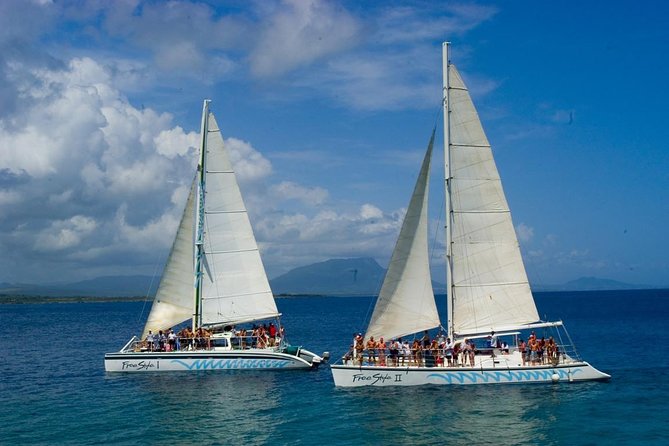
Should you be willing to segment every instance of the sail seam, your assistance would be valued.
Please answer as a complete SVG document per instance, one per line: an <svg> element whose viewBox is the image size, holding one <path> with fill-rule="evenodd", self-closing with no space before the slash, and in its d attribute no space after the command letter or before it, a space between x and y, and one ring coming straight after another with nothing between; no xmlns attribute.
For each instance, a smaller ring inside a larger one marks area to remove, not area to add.
<svg viewBox="0 0 669 446"><path fill-rule="evenodd" d="M491 148L491 145L487 144L488 145L470 144L466 144L450 143L451 146L460 147L465 147L484 148Z"/></svg>
<svg viewBox="0 0 669 446"><path fill-rule="evenodd" d="M213 174L221 173L228 174L234 174L234 171L230 170L223 170L219 171L211 170L207 170L206 173L208 174L212 173Z"/></svg>
<svg viewBox="0 0 669 446"><path fill-rule="evenodd" d="M484 214L488 213L489 214L493 214L510 213L510 210L457 210L453 209L452 212L455 214Z"/></svg>
<svg viewBox="0 0 669 446"><path fill-rule="evenodd" d="M518 285L529 284L529 282L525 281L522 281L518 282L503 282L489 283L485 283L466 285L454 284L453 286L457 288L466 288L483 287L488 286L511 285Z"/></svg>
<svg viewBox="0 0 669 446"><path fill-rule="evenodd" d="M231 250L217 251L205 251L206 254L224 254L233 253L250 252L254 252L259 250L256 248L252 248L250 249Z"/></svg>
<svg viewBox="0 0 669 446"><path fill-rule="evenodd" d="M222 214L231 214L246 213L246 210L244 209L240 210L222 211L205 211L205 214L209 215Z"/></svg>
<svg viewBox="0 0 669 446"><path fill-rule="evenodd" d="M249 293L240 294L224 295L203 296L203 299L207 300L212 299L226 299L238 297L256 295L260 294L271 293L271 290L267 290L265 291L260 291Z"/></svg>

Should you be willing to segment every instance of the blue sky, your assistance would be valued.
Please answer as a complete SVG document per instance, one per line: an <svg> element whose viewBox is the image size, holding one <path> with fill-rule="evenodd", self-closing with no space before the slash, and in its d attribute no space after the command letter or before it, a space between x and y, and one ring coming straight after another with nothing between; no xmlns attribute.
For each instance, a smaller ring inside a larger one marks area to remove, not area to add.
<svg viewBox="0 0 669 446"><path fill-rule="evenodd" d="M452 56L470 89L497 159L531 282L551 285L587 275L649 285L669 285L669 171L667 111L669 68L666 55L669 43L665 20L669 7L662 2L490 2L220 1L89 1L7 0L0 3L0 282L51 282L80 280L102 275L154 274L165 261L191 177L203 98L209 98L231 152L270 278L298 266L333 258L371 256L386 265L400 225L441 100L441 41L452 41ZM434 157L431 216L437 233L443 154ZM435 278L442 281L443 261L435 259Z"/></svg>

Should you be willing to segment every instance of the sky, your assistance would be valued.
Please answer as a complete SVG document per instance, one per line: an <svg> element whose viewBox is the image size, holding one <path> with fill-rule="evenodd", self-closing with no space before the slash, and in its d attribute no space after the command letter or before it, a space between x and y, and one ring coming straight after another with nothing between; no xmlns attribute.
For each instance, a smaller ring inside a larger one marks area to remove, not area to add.
<svg viewBox="0 0 669 446"><path fill-rule="evenodd" d="M0 4L0 283L61 283L112 275L159 275L168 254L193 175L203 99L209 98L230 152L270 279L291 269L332 258L372 257L386 267L432 130L437 122L437 145L441 147L441 42L452 42L451 58L467 83L494 151L531 284L560 284L586 275L651 286L669 286L669 173L667 104L669 99L669 33L666 22L669 4L658 1L561 2L260 0L256 1L95 1L3 0ZM443 151L434 154L430 199L435 280L444 282L442 211Z"/></svg>

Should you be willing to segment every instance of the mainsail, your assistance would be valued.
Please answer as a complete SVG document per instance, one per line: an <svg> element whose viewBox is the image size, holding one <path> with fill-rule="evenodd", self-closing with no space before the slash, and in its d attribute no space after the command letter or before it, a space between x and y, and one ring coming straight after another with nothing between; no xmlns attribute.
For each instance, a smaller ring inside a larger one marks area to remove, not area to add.
<svg viewBox="0 0 669 446"><path fill-rule="evenodd" d="M434 135L433 131L401 230L393 252L389 266L366 333L366 337L373 336L377 339L382 336L389 340L439 326L439 318L432 288L429 259L427 233L428 219L427 215L428 185Z"/></svg>
<svg viewBox="0 0 669 446"><path fill-rule="evenodd" d="M489 143L484 132L468 91L455 66L449 65L450 138L452 221L452 255L451 259L452 281L452 315L453 331L460 335L488 332L492 330L507 329L538 321L539 317L530 289L508 206Z"/></svg>
<svg viewBox="0 0 669 446"><path fill-rule="evenodd" d="M213 114L209 113L206 134L206 196L204 208L204 255L202 285L202 324L233 324L276 317L279 315L260 255L250 222L232 166L223 144L223 139Z"/></svg>

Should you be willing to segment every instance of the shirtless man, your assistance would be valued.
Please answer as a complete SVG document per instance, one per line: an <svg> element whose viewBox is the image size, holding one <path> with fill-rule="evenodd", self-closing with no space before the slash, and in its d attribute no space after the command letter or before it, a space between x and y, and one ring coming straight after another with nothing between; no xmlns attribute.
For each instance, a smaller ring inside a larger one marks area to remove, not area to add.
<svg viewBox="0 0 669 446"><path fill-rule="evenodd" d="M367 340L366 347L365 345L367 351L368 357L368 361L371 365L376 363L375 352L377 346L373 336L372 335L368 341Z"/></svg>

